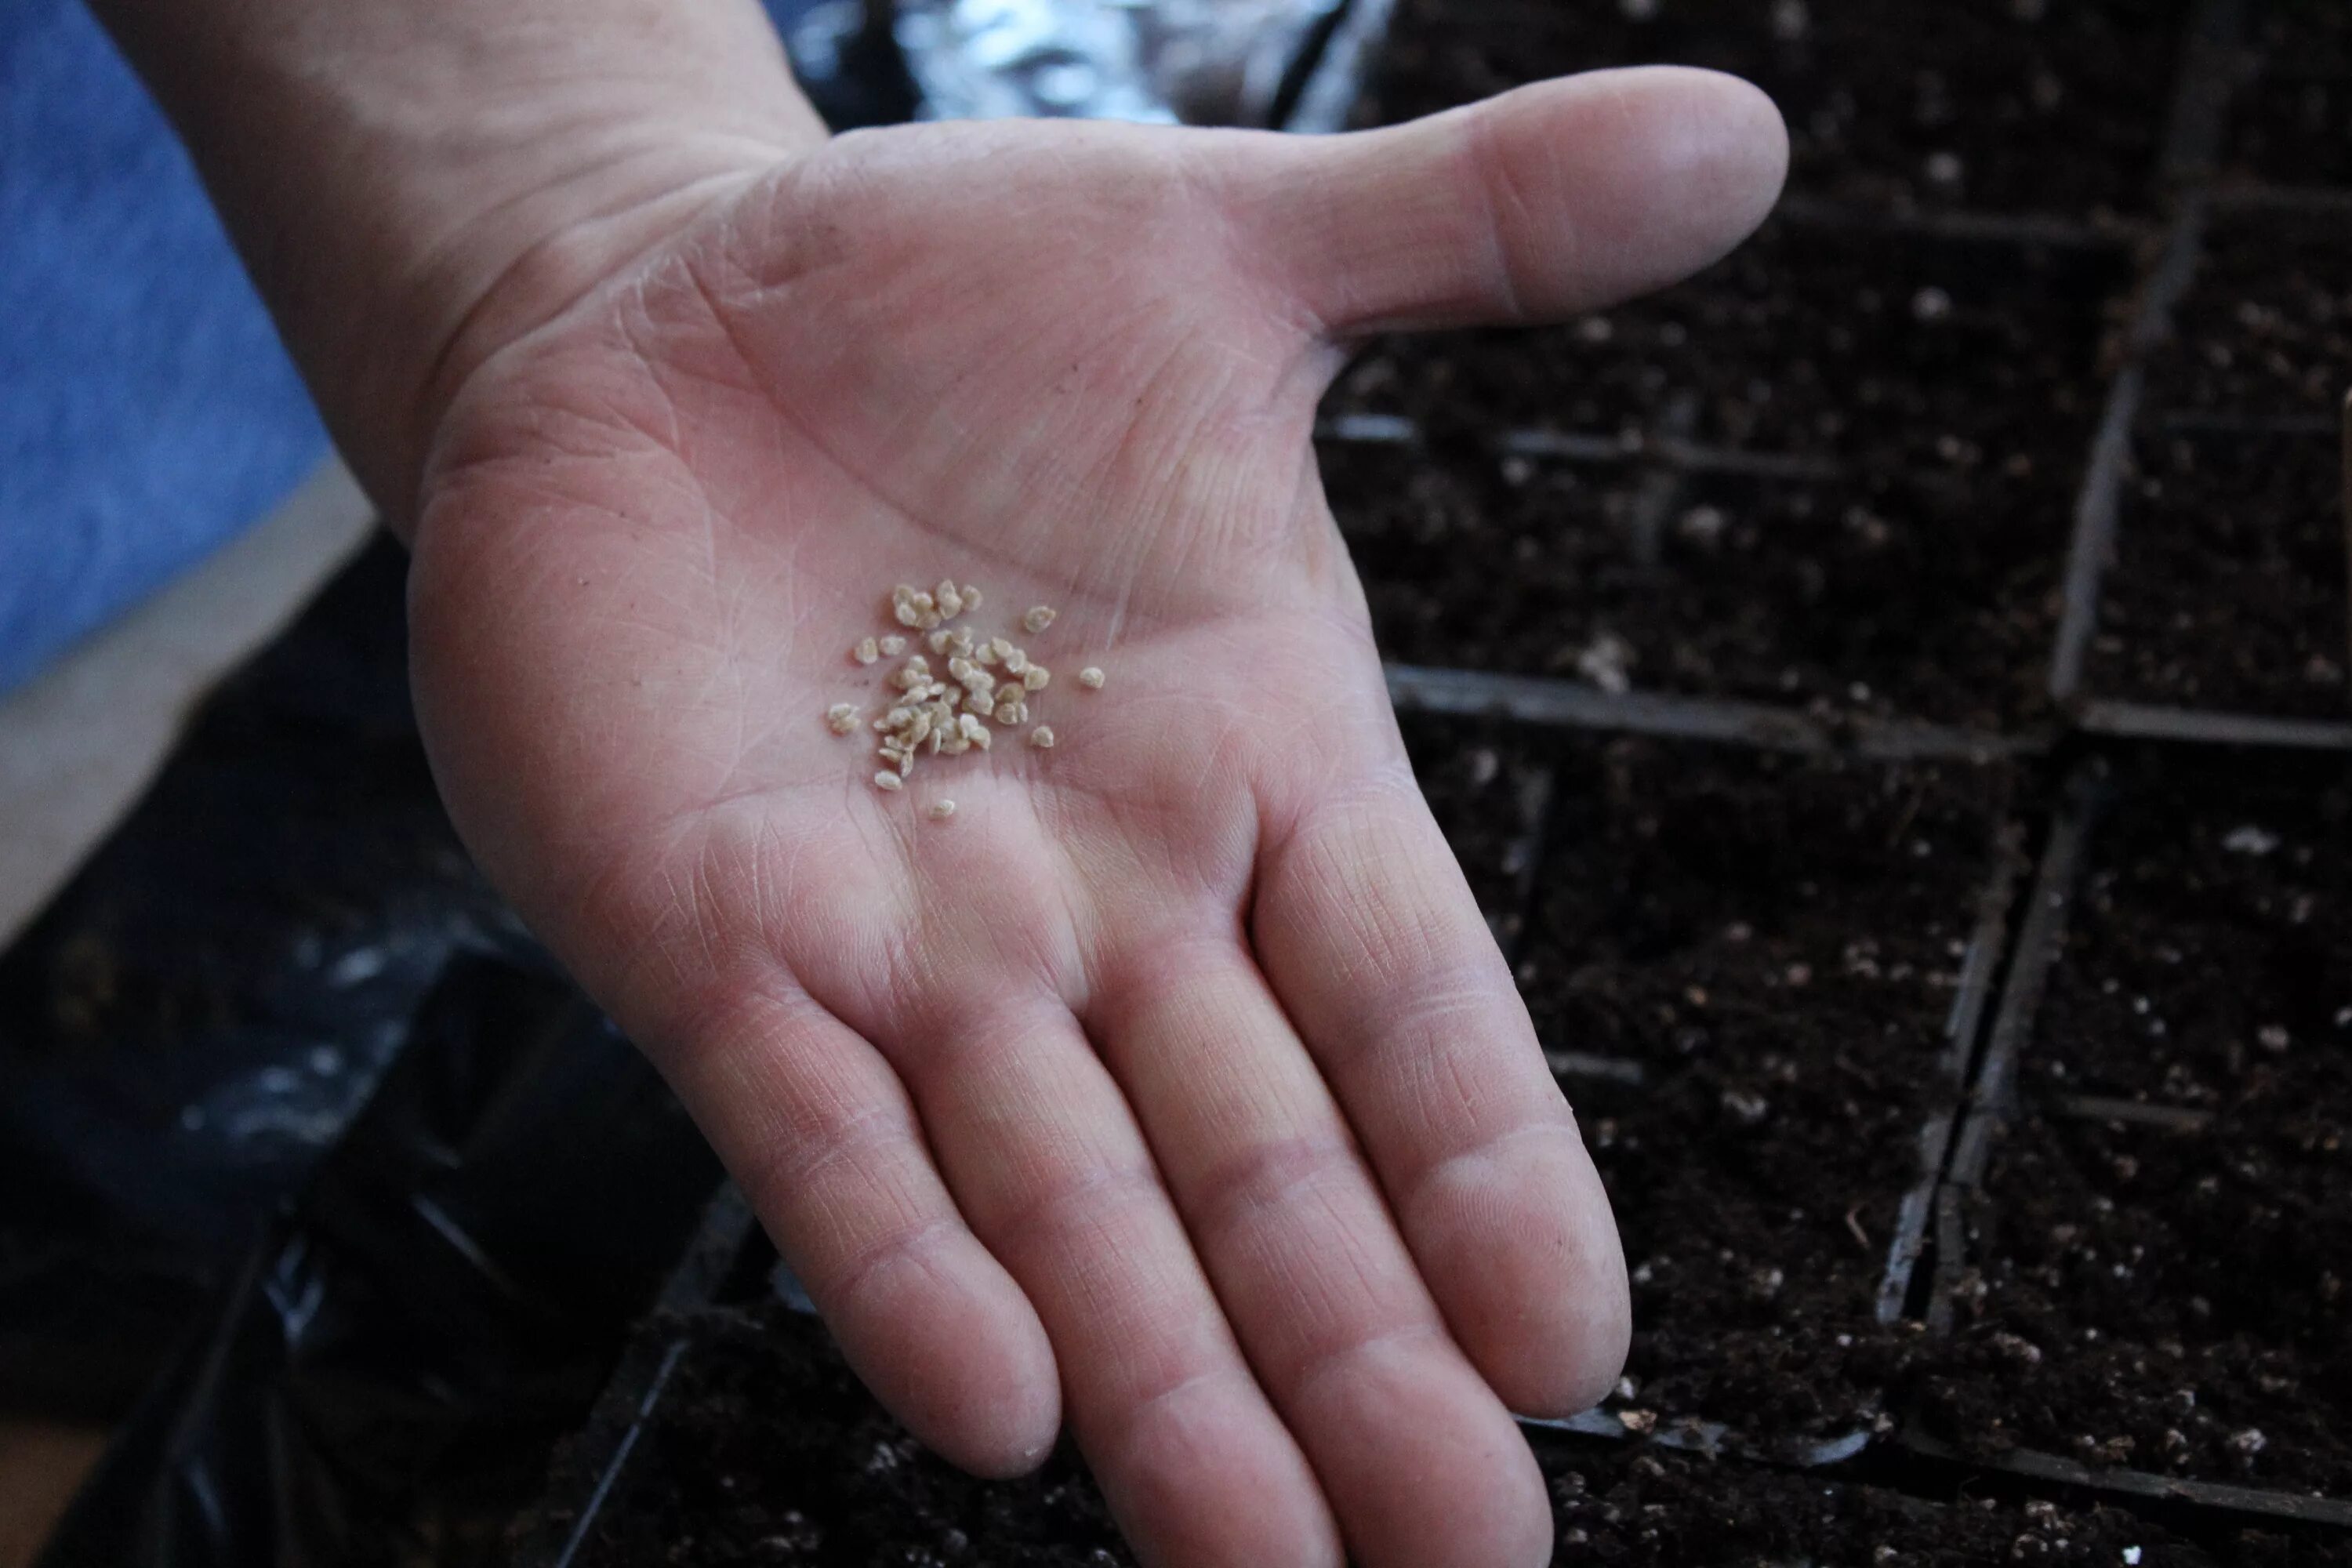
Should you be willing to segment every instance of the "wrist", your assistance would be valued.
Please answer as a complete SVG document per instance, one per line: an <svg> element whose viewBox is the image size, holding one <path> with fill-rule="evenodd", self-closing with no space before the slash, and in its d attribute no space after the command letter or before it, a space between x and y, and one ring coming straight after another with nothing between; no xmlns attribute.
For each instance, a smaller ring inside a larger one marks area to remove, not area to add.
<svg viewBox="0 0 2352 1568"><path fill-rule="evenodd" d="M771 26L751 0L504 0L488 6L454 0L97 0L99 9L180 127L344 455L396 528L410 515L426 445L444 407L475 368L723 195L825 136L793 82Z"/></svg>

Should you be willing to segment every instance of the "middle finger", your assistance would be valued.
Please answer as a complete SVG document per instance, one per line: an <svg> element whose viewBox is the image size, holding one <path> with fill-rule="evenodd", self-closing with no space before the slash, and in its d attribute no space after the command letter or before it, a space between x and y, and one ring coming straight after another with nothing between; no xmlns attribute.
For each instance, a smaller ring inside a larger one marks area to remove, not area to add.
<svg viewBox="0 0 2352 1568"><path fill-rule="evenodd" d="M1451 1339L1329 1090L1236 935L1219 932L1171 943L1142 942L1113 963L1088 1012L1087 1026L1143 1125L1165 1180L1259 1379L1315 1465L1355 1559L1369 1565L1485 1568L1545 1562L1550 1547L1550 1514L1534 1459L1506 1410Z"/></svg>

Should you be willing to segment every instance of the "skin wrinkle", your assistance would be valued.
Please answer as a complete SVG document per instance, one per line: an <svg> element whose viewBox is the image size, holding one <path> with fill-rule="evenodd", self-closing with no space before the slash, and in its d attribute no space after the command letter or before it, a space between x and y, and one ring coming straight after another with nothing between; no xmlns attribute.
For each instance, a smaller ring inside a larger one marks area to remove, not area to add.
<svg viewBox="0 0 2352 1568"><path fill-rule="evenodd" d="M1403 1173L1395 1202L1400 1214L1412 1211L1434 1190L1464 1170L1481 1165L1501 1165L1503 1155L1513 1146L1522 1142L1536 1142L1555 1139L1580 1145L1580 1135L1564 1103L1558 1120L1535 1120L1485 1136L1473 1144L1444 1153L1419 1169Z"/></svg>
<svg viewBox="0 0 2352 1568"><path fill-rule="evenodd" d="M1264 1352L1253 1360L1262 1381L1284 1390L1277 1404L1295 1412L1309 1400L1318 1373L1358 1357L1423 1339L1448 1342L1448 1331L1427 1296L1400 1240L1394 1245L1402 1267L1394 1278L1376 1276L1363 1247L1328 1248L1314 1256L1294 1248L1267 1258L1280 1272L1283 1287L1273 1293L1283 1304L1282 1319L1288 1340L1278 1357ZM1321 1216L1324 1225L1343 1236L1364 1215L1325 1202ZM1318 1273L1317 1264L1328 1265L1335 1258L1345 1265L1345 1273L1326 1278Z"/></svg>
<svg viewBox="0 0 2352 1568"><path fill-rule="evenodd" d="M1311 1402L1320 1384L1355 1368L1355 1364L1401 1346L1429 1340L1450 1342L1445 1326L1433 1317L1430 1321L1402 1325L1392 1331L1333 1348L1327 1356L1297 1371L1297 1401L1302 1405Z"/></svg>
<svg viewBox="0 0 2352 1568"><path fill-rule="evenodd" d="M950 1214L931 1216L908 1228L887 1230L836 1265L830 1276L811 1289L821 1291L834 1310L852 1305L889 1265L909 1262L922 1268L941 1245L958 1240L968 1234L960 1217Z"/></svg>
<svg viewBox="0 0 2352 1568"><path fill-rule="evenodd" d="M1474 116L1465 121L1464 147L1471 178L1486 195L1480 213L1481 226L1489 255L1488 284L1506 321L1522 323L1531 319L1527 290L1522 287L1514 236L1525 232L1531 220L1531 211L1516 182L1516 173L1508 150L1498 147L1491 121Z"/></svg>
<svg viewBox="0 0 2352 1568"><path fill-rule="evenodd" d="M1288 1218L1303 1206L1302 1198L1328 1205L1330 1185L1358 1182L1372 1188L1372 1176L1355 1141L1335 1117L1333 1133L1301 1133L1244 1147L1192 1179L1187 1218L1204 1235L1232 1238L1269 1216Z"/></svg>

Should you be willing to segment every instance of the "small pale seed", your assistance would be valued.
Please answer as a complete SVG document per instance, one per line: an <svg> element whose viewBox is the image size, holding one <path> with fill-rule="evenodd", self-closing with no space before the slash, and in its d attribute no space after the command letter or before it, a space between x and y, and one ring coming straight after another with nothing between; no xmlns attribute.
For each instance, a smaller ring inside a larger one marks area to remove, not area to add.
<svg viewBox="0 0 2352 1568"><path fill-rule="evenodd" d="M966 612L978 611L982 606L983 600L982 591L975 585L967 584L962 586L961 595Z"/></svg>
<svg viewBox="0 0 2352 1568"><path fill-rule="evenodd" d="M945 822L952 817L956 811L956 804L951 800L943 799L933 803L929 808L928 814L932 820Z"/></svg>
<svg viewBox="0 0 2352 1568"><path fill-rule="evenodd" d="M1045 667L1034 664L1022 673L1022 686L1029 691L1042 690L1050 681L1050 671Z"/></svg>
<svg viewBox="0 0 2352 1568"><path fill-rule="evenodd" d="M1053 607L1040 605L1030 609L1023 616L1022 626L1033 635L1044 633L1054 622L1057 613Z"/></svg>
<svg viewBox="0 0 2352 1568"><path fill-rule="evenodd" d="M879 651L883 657L897 658L905 652L908 647L908 638L894 634L879 639Z"/></svg>
<svg viewBox="0 0 2352 1568"><path fill-rule="evenodd" d="M929 652L935 655L942 655L950 652L953 646L950 633L944 629L929 633L925 640Z"/></svg>
<svg viewBox="0 0 2352 1568"><path fill-rule="evenodd" d="M869 666L877 662L881 656L877 639L868 637L858 643L852 651L852 658L860 665Z"/></svg>
<svg viewBox="0 0 2352 1568"><path fill-rule="evenodd" d="M952 581L942 579L934 591L934 603L943 617L951 619L962 613L965 607L960 590Z"/></svg>
<svg viewBox="0 0 2352 1568"><path fill-rule="evenodd" d="M1052 749L1055 743L1055 732L1050 726L1040 725L1030 731L1027 742L1034 748L1042 750Z"/></svg>
<svg viewBox="0 0 2352 1568"><path fill-rule="evenodd" d="M1023 675L1031 665L1024 650L1016 647L1004 658L1003 665L1008 672L1014 675Z"/></svg>
<svg viewBox="0 0 2352 1568"><path fill-rule="evenodd" d="M1097 667L1089 667L1083 668L1076 678L1080 685L1091 690L1100 690L1106 683L1105 672Z"/></svg>
<svg viewBox="0 0 2352 1568"><path fill-rule="evenodd" d="M853 704L835 704L828 710L827 721L829 727L835 735L847 735L856 729L859 716L858 710Z"/></svg>
<svg viewBox="0 0 2352 1568"><path fill-rule="evenodd" d="M898 773L885 770L877 773L874 775L874 783L877 787L886 792L895 793L904 789L904 780Z"/></svg>

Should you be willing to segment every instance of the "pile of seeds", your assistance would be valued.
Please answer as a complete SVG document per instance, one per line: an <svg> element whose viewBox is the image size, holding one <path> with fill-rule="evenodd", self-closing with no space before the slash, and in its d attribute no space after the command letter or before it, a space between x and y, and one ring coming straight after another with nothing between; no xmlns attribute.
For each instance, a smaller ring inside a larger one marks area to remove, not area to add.
<svg viewBox="0 0 2352 1568"><path fill-rule="evenodd" d="M1010 728L1030 724L1032 699L1050 683L1051 671L1003 635L983 637L969 626L950 624L982 608L983 597L979 587L944 580L929 591L900 584L891 594L889 616L906 632L864 638L850 653L859 666L902 660L886 679L891 692L888 710L869 725L881 739L877 754L885 765L872 779L877 789L900 792L921 754L955 756L992 747L992 724ZM865 714L856 704L839 703L828 710L827 721L834 733L846 737L859 730ZM1020 617L1020 627L1032 636L1044 633L1056 618L1054 608L1038 605ZM1028 745L1043 751L1055 745L1054 730L1041 723L1028 730ZM1105 677L1097 667L1080 670L1078 681L1089 690L1101 689ZM954 802L941 799L929 808L931 818L944 822L955 815ZM944 676L933 668L934 658L944 661Z"/></svg>

